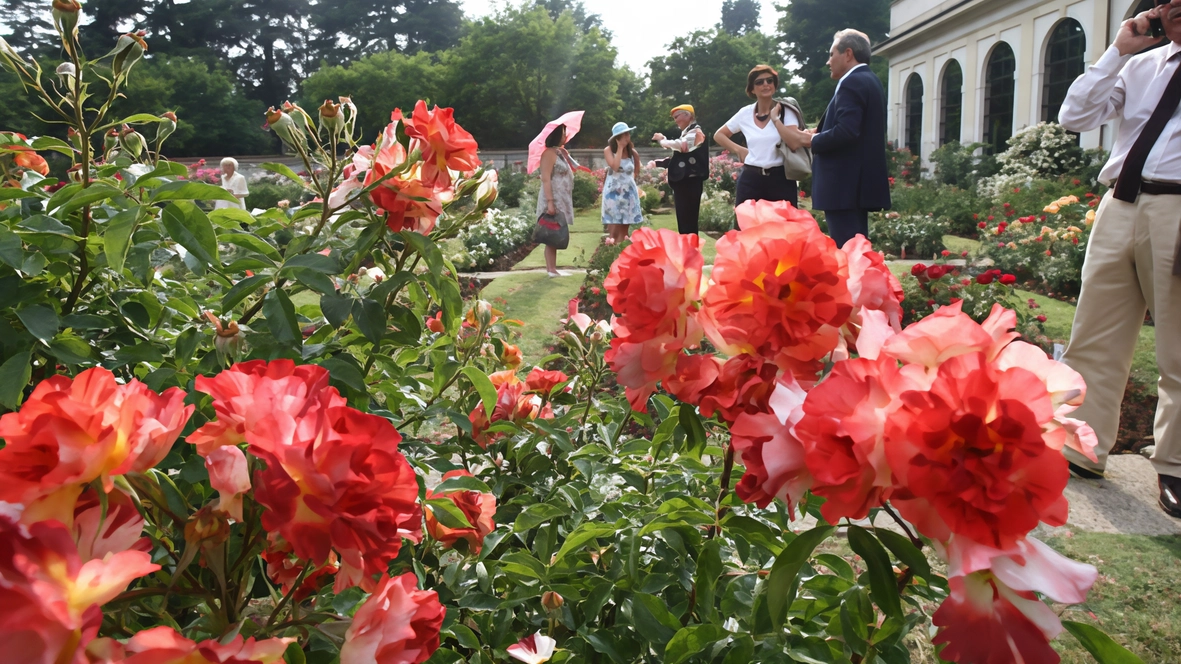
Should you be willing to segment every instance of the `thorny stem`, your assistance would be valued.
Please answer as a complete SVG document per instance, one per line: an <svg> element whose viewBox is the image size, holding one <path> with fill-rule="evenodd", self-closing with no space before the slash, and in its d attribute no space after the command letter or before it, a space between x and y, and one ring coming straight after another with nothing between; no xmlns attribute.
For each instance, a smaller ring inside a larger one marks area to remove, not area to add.
<svg viewBox="0 0 1181 664"><path fill-rule="evenodd" d="M308 561L303 568L293 584L290 592L283 596L270 615L267 621L268 631L274 630L275 621L282 610L298 590L307 574L311 570L312 562Z"/></svg>
<svg viewBox="0 0 1181 664"><path fill-rule="evenodd" d="M729 486L734 464L734 449L732 445L728 445L724 454L723 472L722 471L720 492L716 502L716 524L710 527L707 539L711 539L720 532L720 521L727 511L722 504L725 499L728 495L730 488Z"/></svg>
<svg viewBox="0 0 1181 664"><path fill-rule="evenodd" d="M908 537L916 548L921 551L924 546L923 542L912 532L910 528L894 511L889 505L883 503L882 508L900 527Z"/></svg>

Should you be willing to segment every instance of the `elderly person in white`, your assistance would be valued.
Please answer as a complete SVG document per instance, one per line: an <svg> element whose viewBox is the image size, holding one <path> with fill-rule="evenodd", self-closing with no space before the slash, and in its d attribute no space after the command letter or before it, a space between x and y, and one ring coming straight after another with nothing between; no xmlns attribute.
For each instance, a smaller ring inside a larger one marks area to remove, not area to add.
<svg viewBox="0 0 1181 664"><path fill-rule="evenodd" d="M215 209L232 208L245 209L244 200L249 193L246 179L238 170L238 162L233 158L228 157L221 160L220 165L222 173L221 178L221 186L234 195L237 200L235 202L220 200L215 202Z"/></svg>
<svg viewBox="0 0 1181 664"><path fill-rule="evenodd" d="M1086 379L1087 392L1084 404L1071 416L1090 423L1097 436L1097 463L1066 449L1074 476L1099 479L1117 436L1120 408L1138 334L1147 308L1156 324L1156 353L1160 374L1158 407L1155 422L1155 453L1151 460L1159 477L1160 505L1170 516L1181 518L1181 266L1177 254L1181 240L1181 0L1157 0L1158 6L1123 23L1112 46L1072 85L1060 112L1060 122L1067 130L1089 131L1117 118L1121 121L1115 145L1099 179L1114 188L1104 196L1097 213L1082 272L1082 288L1064 361ZM1151 37L1154 18L1162 20L1166 38ZM1146 52L1141 51L1168 40L1162 47Z"/></svg>

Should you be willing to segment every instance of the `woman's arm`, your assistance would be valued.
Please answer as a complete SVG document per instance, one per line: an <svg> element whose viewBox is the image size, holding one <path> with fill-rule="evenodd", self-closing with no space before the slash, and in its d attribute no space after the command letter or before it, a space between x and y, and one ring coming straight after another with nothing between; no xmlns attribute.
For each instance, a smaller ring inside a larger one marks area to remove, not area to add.
<svg viewBox="0 0 1181 664"><path fill-rule="evenodd" d="M621 155L619 152L614 152L608 147L604 149L604 156L609 168L613 171L620 171Z"/></svg>
<svg viewBox="0 0 1181 664"><path fill-rule="evenodd" d="M542 185L542 192L547 202L546 212L550 214L556 214L556 208L552 191L552 174L557 158L556 150L547 148L543 153L541 160L540 166Z"/></svg>
<svg viewBox="0 0 1181 664"><path fill-rule="evenodd" d="M803 132L799 131L799 120L794 111L793 112L780 104L778 110L772 113L772 121L779 135L781 140L790 150L795 151L806 145ZM791 111L795 121L789 124L781 121L780 114Z"/></svg>
<svg viewBox="0 0 1181 664"><path fill-rule="evenodd" d="M744 163L748 154L748 150L734 142L731 138L734 133L726 125L715 131L714 138L715 143L739 157L739 160Z"/></svg>

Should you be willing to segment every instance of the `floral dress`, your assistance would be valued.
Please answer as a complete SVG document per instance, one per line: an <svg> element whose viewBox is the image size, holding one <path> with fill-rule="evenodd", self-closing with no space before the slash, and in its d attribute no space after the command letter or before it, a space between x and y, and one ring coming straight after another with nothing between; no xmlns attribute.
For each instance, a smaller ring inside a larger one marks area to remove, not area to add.
<svg viewBox="0 0 1181 664"><path fill-rule="evenodd" d="M609 170L603 185L601 209L603 224L642 224L643 217L639 191L634 178L635 167L633 158L621 160L620 171Z"/></svg>
<svg viewBox="0 0 1181 664"><path fill-rule="evenodd" d="M567 226L572 224L574 217L574 213L572 197L573 181L573 171L563 156L560 154L555 162L551 176L551 188L558 217L563 219ZM548 201L545 195L545 189L543 185L538 193L537 216L544 214L547 209Z"/></svg>

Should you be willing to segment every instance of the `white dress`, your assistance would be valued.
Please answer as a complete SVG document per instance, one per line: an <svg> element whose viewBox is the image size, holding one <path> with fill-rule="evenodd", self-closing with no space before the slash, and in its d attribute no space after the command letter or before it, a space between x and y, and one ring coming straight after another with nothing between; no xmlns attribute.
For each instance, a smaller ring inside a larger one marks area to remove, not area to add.
<svg viewBox="0 0 1181 664"><path fill-rule="evenodd" d="M245 177L239 172L235 171L228 179L224 174L221 177L222 187L228 191L236 195L246 196L249 192ZM244 198L239 198L234 202L222 200L215 201L214 209L234 208L245 209Z"/></svg>

